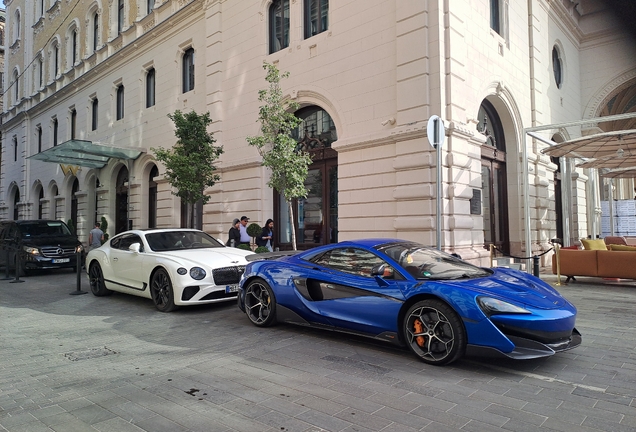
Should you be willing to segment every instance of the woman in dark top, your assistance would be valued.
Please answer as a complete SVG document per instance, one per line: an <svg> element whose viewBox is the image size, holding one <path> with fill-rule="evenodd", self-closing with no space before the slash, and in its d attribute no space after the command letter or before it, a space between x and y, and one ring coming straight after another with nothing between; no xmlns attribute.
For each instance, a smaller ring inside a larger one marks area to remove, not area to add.
<svg viewBox="0 0 636 432"><path fill-rule="evenodd" d="M270 252L273 252L273 231L274 223L272 219L268 219L265 225L262 229L261 236L257 237L256 241L258 246L264 246L268 248Z"/></svg>
<svg viewBox="0 0 636 432"><path fill-rule="evenodd" d="M240 234L239 227L240 223L239 219L234 219L233 222L232 226L229 231L228 236L228 242L225 244L228 246L237 247L240 243Z"/></svg>

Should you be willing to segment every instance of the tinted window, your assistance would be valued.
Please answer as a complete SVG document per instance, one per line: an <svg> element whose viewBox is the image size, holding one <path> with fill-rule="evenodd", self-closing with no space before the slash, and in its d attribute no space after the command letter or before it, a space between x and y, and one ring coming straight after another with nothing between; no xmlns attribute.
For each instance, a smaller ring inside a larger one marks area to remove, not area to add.
<svg viewBox="0 0 636 432"><path fill-rule="evenodd" d="M216 248L226 247L221 244L212 237L201 231L171 231L169 232L159 232L146 234L146 239L151 249L158 252L185 249Z"/></svg>
<svg viewBox="0 0 636 432"><path fill-rule="evenodd" d="M67 225L62 222L56 221L39 221L37 222L20 224L20 228L23 238L50 236L73 236L73 235Z"/></svg>
<svg viewBox="0 0 636 432"><path fill-rule="evenodd" d="M116 249L127 250L128 250L131 245L135 243L139 243L143 246L143 243L141 239L138 235L134 234L129 234L121 237L119 241L118 240Z"/></svg>
<svg viewBox="0 0 636 432"><path fill-rule="evenodd" d="M443 252L415 243L395 243L397 244L384 245L378 248L378 249L394 260L412 276L417 279L423 280L444 279L454 279L489 276L491 272L468 263Z"/></svg>
<svg viewBox="0 0 636 432"><path fill-rule="evenodd" d="M381 258L369 252L362 249L354 248L339 248L333 249L315 257L309 260L316 264L346 273L370 277L373 268L382 264L387 264Z"/></svg>

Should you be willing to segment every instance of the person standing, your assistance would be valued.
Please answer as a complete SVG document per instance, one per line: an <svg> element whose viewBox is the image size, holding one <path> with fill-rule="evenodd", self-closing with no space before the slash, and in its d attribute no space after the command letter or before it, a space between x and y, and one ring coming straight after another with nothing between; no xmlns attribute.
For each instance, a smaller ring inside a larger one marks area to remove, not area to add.
<svg viewBox="0 0 636 432"><path fill-rule="evenodd" d="M96 248L101 246L101 245L104 240L104 234L100 227L101 226L99 222L96 222L94 227L89 233L89 237L88 241L89 245L89 251Z"/></svg>
<svg viewBox="0 0 636 432"><path fill-rule="evenodd" d="M268 219L265 224L260 235L256 241L258 246L262 246L267 247L270 252L273 252L273 231L274 223L272 219Z"/></svg>
<svg viewBox="0 0 636 432"><path fill-rule="evenodd" d="M226 244L227 246L236 247L240 244L241 238L240 229L239 231L240 221L236 217L233 221L232 226L229 231L228 236L228 241Z"/></svg>
<svg viewBox="0 0 636 432"><path fill-rule="evenodd" d="M240 244L244 244L249 246L251 243L251 238L247 232L247 225L250 219L246 216L242 216L240 220L240 224L239 228L240 234Z"/></svg>

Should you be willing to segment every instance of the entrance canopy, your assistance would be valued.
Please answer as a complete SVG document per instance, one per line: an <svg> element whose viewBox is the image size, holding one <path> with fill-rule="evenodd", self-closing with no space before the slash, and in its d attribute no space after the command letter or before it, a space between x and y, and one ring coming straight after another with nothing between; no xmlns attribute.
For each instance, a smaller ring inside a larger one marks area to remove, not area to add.
<svg viewBox="0 0 636 432"><path fill-rule="evenodd" d="M590 159L583 162L577 164L576 166L580 168L597 168L595 169L604 168L616 169L623 168L632 168L636 167L636 154L634 155L624 156L620 157L615 154L594 159Z"/></svg>
<svg viewBox="0 0 636 432"><path fill-rule="evenodd" d="M99 144L84 140L70 140L63 143L31 156L27 158L41 161L92 168L102 168L108 163L110 159L133 160L137 159L142 153L145 153L145 149L128 149Z"/></svg>
<svg viewBox="0 0 636 432"><path fill-rule="evenodd" d="M621 130L587 136L566 141L541 150L544 154L555 157L599 158L609 156L624 158L631 156L636 156L636 130Z"/></svg>

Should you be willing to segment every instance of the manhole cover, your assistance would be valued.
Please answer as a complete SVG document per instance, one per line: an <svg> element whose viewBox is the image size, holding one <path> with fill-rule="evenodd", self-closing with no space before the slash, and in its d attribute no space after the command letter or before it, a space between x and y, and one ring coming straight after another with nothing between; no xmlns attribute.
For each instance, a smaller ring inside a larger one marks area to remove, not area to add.
<svg viewBox="0 0 636 432"><path fill-rule="evenodd" d="M91 348L83 350L69 352L64 354L65 357L72 361L84 360L89 359L106 356L113 354L117 354L117 352L106 347L102 347L98 348Z"/></svg>

